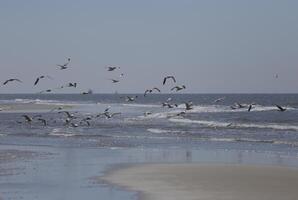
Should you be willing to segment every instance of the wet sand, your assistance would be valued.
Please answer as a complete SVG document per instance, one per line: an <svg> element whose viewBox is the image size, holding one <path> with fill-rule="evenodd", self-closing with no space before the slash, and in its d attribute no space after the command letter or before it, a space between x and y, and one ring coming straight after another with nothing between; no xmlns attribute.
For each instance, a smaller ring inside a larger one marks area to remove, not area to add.
<svg viewBox="0 0 298 200"><path fill-rule="evenodd" d="M126 168L112 170L105 176L102 179L111 183L125 188L131 190L140 192L140 199L145 200L240 200L254 200L258 199L267 200L293 200L297 199L298 193L297 187L298 183L298 169L294 169L278 167L262 166L219 165L183 164L149 164L147 165L139 165Z"/></svg>

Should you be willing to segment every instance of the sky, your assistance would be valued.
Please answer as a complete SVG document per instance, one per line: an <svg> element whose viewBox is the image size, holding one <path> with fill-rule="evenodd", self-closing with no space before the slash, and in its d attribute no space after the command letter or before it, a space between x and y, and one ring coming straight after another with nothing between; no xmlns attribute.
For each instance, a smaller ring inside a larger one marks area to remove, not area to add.
<svg viewBox="0 0 298 200"><path fill-rule="evenodd" d="M0 87L0 93L34 93L47 89L56 88L69 82L78 82L78 88L67 88L53 91L61 93L78 93L91 89L97 93L139 93L156 86L161 88L163 92L168 92L174 84L170 83L162 87L162 78L167 75L174 75L177 80L177 85L186 85L186 93L298 93L298 1L294 0L153 0L50 0L0 0L0 83L10 78L20 78L24 83L13 82ZM64 64L69 56L72 59L68 69L60 71L56 64ZM43 79L37 86L33 86L35 79L41 75L50 75L53 79ZM120 66L120 70L109 72L104 68L108 65ZM125 74L116 85L110 82L112 78L118 79L121 73Z"/></svg>

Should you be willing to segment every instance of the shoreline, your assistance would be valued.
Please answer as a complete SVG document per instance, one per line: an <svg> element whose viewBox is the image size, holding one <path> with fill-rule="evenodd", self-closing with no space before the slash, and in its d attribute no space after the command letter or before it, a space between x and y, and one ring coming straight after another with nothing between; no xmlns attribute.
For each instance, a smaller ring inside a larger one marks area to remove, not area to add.
<svg viewBox="0 0 298 200"><path fill-rule="evenodd" d="M105 183L124 189L127 191L133 191L137 193L137 199L144 200L168 200L172 199L183 200L233 200L241 199L245 200L260 199L276 200L280 199L289 200L294 200L298 195L297 187L298 183L298 168L283 167L266 165L238 165L230 164L226 165L220 164L173 164L148 164L126 165L115 166L111 168L99 179Z"/></svg>

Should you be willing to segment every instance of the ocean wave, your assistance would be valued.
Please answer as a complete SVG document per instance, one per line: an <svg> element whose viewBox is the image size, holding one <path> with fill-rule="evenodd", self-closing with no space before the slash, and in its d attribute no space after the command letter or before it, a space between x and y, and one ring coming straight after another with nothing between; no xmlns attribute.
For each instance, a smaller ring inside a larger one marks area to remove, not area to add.
<svg viewBox="0 0 298 200"><path fill-rule="evenodd" d="M121 103L123 104L119 104L123 106L134 107L140 107L153 108L162 107L160 105L152 104L125 104Z"/></svg>
<svg viewBox="0 0 298 200"><path fill-rule="evenodd" d="M52 136L67 137L71 137L79 135L77 134L72 132L68 132L60 128L56 128L52 130L48 135Z"/></svg>
<svg viewBox="0 0 298 200"><path fill-rule="evenodd" d="M182 118L170 118L169 121L177 123L193 124L197 124L209 127L222 128L250 128L265 129L284 130L289 130L298 131L298 126L292 125L270 124L272 123L263 124L259 124L241 123L237 123L223 122L213 121L197 120L193 120Z"/></svg>
<svg viewBox="0 0 298 200"><path fill-rule="evenodd" d="M226 106L210 105L207 106L205 105L201 106L194 106L192 110L188 111L191 113L211 113L230 112L248 112L248 108L243 108L233 109L232 110L230 106ZM252 108L251 112L256 112L273 111L278 110L277 107L273 106L268 106L256 105ZM287 110L295 110L295 108L289 107L287 107ZM183 105L179 105L180 108L184 108Z"/></svg>
<svg viewBox="0 0 298 200"><path fill-rule="evenodd" d="M173 130L160 129L156 128L151 128L147 129L148 132L160 134L165 133L185 133L185 131Z"/></svg>
<svg viewBox="0 0 298 200"><path fill-rule="evenodd" d="M249 138L206 138L206 140L208 140L218 142L239 142L256 143L265 143L270 144L285 145L298 146L298 142L285 141L277 140L264 140Z"/></svg>

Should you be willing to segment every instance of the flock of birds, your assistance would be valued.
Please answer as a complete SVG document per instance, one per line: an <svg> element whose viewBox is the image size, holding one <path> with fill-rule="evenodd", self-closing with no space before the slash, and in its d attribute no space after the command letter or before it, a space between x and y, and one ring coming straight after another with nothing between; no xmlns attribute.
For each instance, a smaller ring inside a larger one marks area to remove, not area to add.
<svg viewBox="0 0 298 200"><path fill-rule="evenodd" d="M111 107L106 108L103 112L96 115L92 116L83 117L78 120L79 117L73 113L68 112L70 111L65 111L63 107L58 107L51 110L50 112L56 111L60 114L65 114L64 125L66 126L77 127L84 124L90 127L90 121L95 118L103 117L109 119L121 114L120 112L114 113L109 111ZM36 120L43 124L44 126L48 126L48 121L40 115L31 116L24 114L22 116L26 123L30 124ZM247 108L248 113L249 112L254 109L255 103L247 104L236 103L229 107L233 110ZM189 111L193 109L194 104L190 101L182 103L185 105L184 110L176 114L176 116L183 116ZM162 107L170 108L177 108L178 104L172 102L172 98L168 98L165 102L162 103ZM171 75L163 77L162 85L165 85L169 82L176 84L176 78ZM64 70L68 69L72 59L68 58L64 64L57 64L58 70ZM156 87L152 87L154 88L146 89L143 95L145 97L154 92L162 93L160 88ZM33 84L35 86L43 79L49 79L53 80L52 76L43 75L36 78ZM16 78L10 78L3 82L2 86L4 86L12 82L16 82L23 83L20 79ZM186 89L186 85L176 85L169 90L177 92ZM78 83L74 82L70 82L55 89L61 89L67 87L71 87L76 88ZM133 102L137 100L138 96L126 96L121 98L128 102ZM109 73L120 69L120 67L114 66L107 66L106 69ZM279 105L275 104L278 111L283 112L287 110L287 109ZM222 97L213 101L213 103L218 103L224 101L226 97ZM89 91L80 93L83 95L93 94L91 88ZM48 93L53 91L53 89L47 89L40 92L41 93ZM115 83L119 83L121 79L108 79ZM145 112L143 116L147 116L152 114L152 112ZM122 72L118 78L121 78L125 76ZM22 121L18 121L18 123L23 123ZM57 120L53 120L55 124Z"/></svg>

